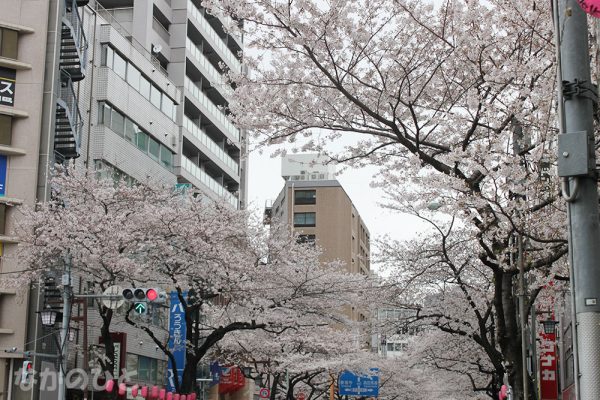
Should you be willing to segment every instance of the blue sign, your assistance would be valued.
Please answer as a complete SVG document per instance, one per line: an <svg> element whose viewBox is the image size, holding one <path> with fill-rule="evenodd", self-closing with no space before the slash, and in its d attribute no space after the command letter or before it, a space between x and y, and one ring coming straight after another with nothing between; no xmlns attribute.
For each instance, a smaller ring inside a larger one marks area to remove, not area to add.
<svg viewBox="0 0 600 400"><path fill-rule="evenodd" d="M221 371L221 367L219 365L218 361L214 361L214 362L210 364L210 368L211 378L212 379L211 384L212 385L218 384L220 380Z"/></svg>
<svg viewBox="0 0 600 400"><path fill-rule="evenodd" d="M339 393L341 395L372 397L377 397L379 393L379 378L378 374L379 370L378 368L371 369L371 374L365 375L358 375L346 370L339 375L338 383Z"/></svg>
<svg viewBox="0 0 600 400"><path fill-rule="evenodd" d="M6 192L6 185L7 165L7 156L5 155L0 155L0 197L4 197Z"/></svg>
<svg viewBox="0 0 600 400"><path fill-rule="evenodd" d="M177 291L171 291L170 296L169 335L168 348L172 353L175 360L177 373L180 385L182 380L185 363L186 347L186 329L185 310L183 305L180 301ZM167 380L165 385L168 392L175 392L174 365L169 357ZM187 299L187 292L183 292L183 297Z"/></svg>

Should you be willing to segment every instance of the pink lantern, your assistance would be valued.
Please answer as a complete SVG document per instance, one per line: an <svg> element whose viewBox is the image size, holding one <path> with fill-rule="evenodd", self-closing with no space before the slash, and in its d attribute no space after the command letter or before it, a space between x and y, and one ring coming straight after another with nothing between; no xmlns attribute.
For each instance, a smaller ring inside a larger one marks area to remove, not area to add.
<svg viewBox="0 0 600 400"><path fill-rule="evenodd" d="M120 383L118 387L118 394L122 396L123 395L126 393L127 389L126 384L124 383Z"/></svg>
<svg viewBox="0 0 600 400"><path fill-rule="evenodd" d="M151 390L151 397L152 399L156 399L158 397L159 391L158 387L157 386L153 386Z"/></svg>
<svg viewBox="0 0 600 400"><path fill-rule="evenodd" d="M147 386L143 386L141 389L141 395L143 398L147 398L148 396L148 388Z"/></svg>
<svg viewBox="0 0 600 400"><path fill-rule="evenodd" d="M114 387L115 382L112 380L110 380L106 382L105 389L108 392L112 392L112 391Z"/></svg>
<svg viewBox="0 0 600 400"><path fill-rule="evenodd" d="M194 392L188 395L188 400L196 400L197 394Z"/></svg>
<svg viewBox="0 0 600 400"><path fill-rule="evenodd" d="M600 0L577 0L578 3L581 8L588 14L592 15L593 17L600 18Z"/></svg>
<svg viewBox="0 0 600 400"><path fill-rule="evenodd" d="M133 398L134 396L134 398L138 396L139 386L139 384L138 386L137 384L133 386L131 392Z"/></svg>
<svg viewBox="0 0 600 400"><path fill-rule="evenodd" d="M187 395L183 394L180 396L180 400L186 400L186 396Z"/></svg>
<svg viewBox="0 0 600 400"><path fill-rule="evenodd" d="M168 392L166 395L166 400L173 400L173 394L172 392Z"/></svg>
<svg viewBox="0 0 600 400"><path fill-rule="evenodd" d="M163 387L162 389L160 389L158 397L160 400L164 400L165 399L166 391Z"/></svg>
<svg viewBox="0 0 600 400"><path fill-rule="evenodd" d="M173 400L180 400L180 394L176 393L173 395Z"/></svg>

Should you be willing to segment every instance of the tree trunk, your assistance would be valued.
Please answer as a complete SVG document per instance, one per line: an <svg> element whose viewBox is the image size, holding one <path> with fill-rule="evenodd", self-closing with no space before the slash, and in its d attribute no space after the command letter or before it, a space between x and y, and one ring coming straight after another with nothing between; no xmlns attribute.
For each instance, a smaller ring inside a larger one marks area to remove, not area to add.
<svg viewBox="0 0 600 400"><path fill-rule="evenodd" d="M506 368L509 383L512 387L514 399L524 399L523 370L527 366L522 364L521 337L521 330L518 323L518 310L516 298L514 291L514 274L505 272L501 274L501 290L499 294L501 301L501 307L498 311L499 315L503 322L503 329L499 329L499 344L506 364ZM530 381L531 378L527 374L527 385L531 388Z"/></svg>
<svg viewBox="0 0 600 400"><path fill-rule="evenodd" d="M191 393L195 391L196 383L197 363L190 359L191 363L186 360L186 364L182 376L182 381L180 385L179 393L184 394Z"/></svg>

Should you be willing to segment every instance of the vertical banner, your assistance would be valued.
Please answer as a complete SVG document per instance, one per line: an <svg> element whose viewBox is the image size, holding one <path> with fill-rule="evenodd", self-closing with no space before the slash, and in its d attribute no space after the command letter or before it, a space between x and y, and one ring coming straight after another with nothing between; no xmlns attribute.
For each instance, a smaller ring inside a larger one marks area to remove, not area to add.
<svg viewBox="0 0 600 400"><path fill-rule="evenodd" d="M556 336L554 333L550 334L542 333L541 338L542 340L540 350L540 391L540 400L558 400L558 373L557 369Z"/></svg>
<svg viewBox="0 0 600 400"><path fill-rule="evenodd" d="M5 155L0 155L0 197L4 197L6 193L6 187L7 167L7 156Z"/></svg>
<svg viewBox="0 0 600 400"><path fill-rule="evenodd" d="M127 334L123 332L111 332L110 336L113 342L114 350L114 368L111 372L114 379L118 379L121 375L121 371L126 367L126 355L127 353L126 348L127 338ZM105 343L103 337L99 337L99 343L101 344Z"/></svg>
<svg viewBox="0 0 600 400"><path fill-rule="evenodd" d="M176 391L174 375L176 369L179 382L181 383L185 364L186 344L186 330L185 309L179 298L177 291L170 292L170 308L169 323L169 334L168 349L172 352L176 365L172 365L171 359L169 357L166 385L167 391L172 392ZM187 292L183 292L183 297L187 299Z"/></svg>
<svg viewBox="0 0 600 400"><path fill-rule="evenodd" d="M16 70L0 67L0 105L9 106L14 106L14 101L16 81Z"/></svg>

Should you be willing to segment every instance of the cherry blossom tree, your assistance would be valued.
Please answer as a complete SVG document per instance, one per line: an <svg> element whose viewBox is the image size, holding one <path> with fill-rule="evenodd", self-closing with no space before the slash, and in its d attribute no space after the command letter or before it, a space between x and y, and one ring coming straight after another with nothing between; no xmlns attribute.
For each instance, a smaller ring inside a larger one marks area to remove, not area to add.
<svg viewBox="0 0 600 400"><path fill-rule="evenodd" d="M146 201L168 200L168 194L148 185L131 186L111 180L98 180L97 172L70 168L57 170L52 179L52 200L37 204L35 208L22 207L18 210L22 215L17 228L20 241L17 257L26 270L17 276L10 277L13 282L26 284L45 274L57 269L62 270L67 262L74 276L84 277L92 292L99 294L112 285L134 280L145 274L149 267L146 260L140 255L147 232L140 229L147 217ZM104 355L97 360L103 371L114 372L114 350L110 327L116 316L116 312L97 301L97 309L102 322L100 329L104 344Z"/></svg>
<svg viewBox="0 0 600 400"><path fill-rule="evenodd" d="M187 333L186 361L181 382L175 381L176 387L183 392L193 390L198 362L211 360L214 347L228 335L237 332L236 337L243 337L258 329L267 334L272 345L286 347L291 337L305 336L311 340L310 346L319 347L331 325L338 325L342 328L354 324L344 312L344 308L363 305L361 294L370 289L369 279L362 275L346 273L339 263L319 263L320 249L304 244L300 244L288 228L268 231L261 223L249 224L247 214L207 202L192 201L188 199L174 205L152 221L146 221L156 236L168 240L159 240L147 249L147 255L158 274L176 290L185 311ZM140 326L171 359L175 363L172 352L156 335L150 326Z"/></svg>
<svg viewBox="0 0 600 400"><path fill-rule="evenodd" d="M123 316L99 303L106 360L100 361L104 370L112 371L113 361L109 328L115 316L144 331L171 360L174 369L184 368L182 381L174 374L176 390L187 394L195 389L196 367L218 343L233 332L264 331L275 344L280 336L282 345L292 333L298 337L311 337L311 346L318 348L334 323L341 328L354 324L343 311L347 307L361 304L361 294L370 288L369 279L365 276L346 273L340 263L320 264L318 248L299 243L289 228L269 232L258 220L253 222L246 211L235 210L225 203L216 202L191 191L183 192L149 183L131 185L97 178L96 173L84 170L69 169L65 174L57 174L52 181L53 201L38 205L36 209L23 209L20 259L30 272L19 279L29 280L68 261L74 274L92 282L101 291L116 283L140 287L157 286L176 292L184 308L187 325L186 364L179 367L165 339L169 334L129 315L130 309Z"/></svg>
<svg viewBox="0 0 600 400"><path fill-rule="evenodd" d="M215 15L227 14L243 20L248 46L244 61L252 71L246 76L230 74L237 87L236 97L228 107L236 124L253 132L263 144L279 145L280 154L290 147L297 151L316 151L351 166L375 165L381 168L375 181L387 194L386 206L420 215L434 201L445 206L443 211L455 218L456 226L443 231L434 249L425 242L399 248L416 263L415 270L424 267L435 250L440 271L425 287L438 286L449 280L463 303L454 303L457 312L466 310L472 319L467 326L449 321L433 324L453 334L474 339L487 356L494 376L484 390L491 394L497 391L506 371L517 398L522 395L520 333L517 321L517 242L524 242L524 269L535 290L553 275L565 276L563 261L567 252L564 224L564 204L557 200L558 188L546 179L554 163L554 139L556 132L554 96L556 79L550 2L483 2L448 0L437 6L425 1L409 0L342 1L204 0L203 4ZM410 252L415 247L431 253ZM425 301L422 296L411 301Z"/></svg>

